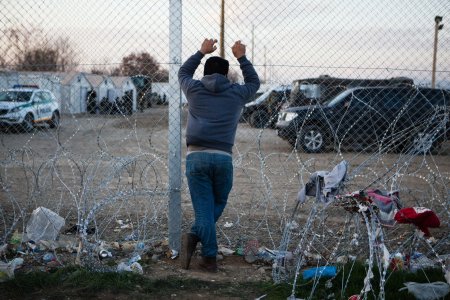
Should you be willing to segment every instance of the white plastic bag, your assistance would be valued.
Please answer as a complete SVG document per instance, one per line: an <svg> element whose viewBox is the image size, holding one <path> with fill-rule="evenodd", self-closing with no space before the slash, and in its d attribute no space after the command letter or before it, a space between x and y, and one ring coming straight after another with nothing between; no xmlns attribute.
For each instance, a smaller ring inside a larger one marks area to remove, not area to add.
<svg viewBox="0 0 450 300"><path fill-rule="evenodd" d="M23 259L21 258L16 258L11 261L7 263L1 262L0 263L0 282L3 282L14 278L14 272L16 268L20 267L23 263Z"/></svg>
<svg viewBox="0 0 450 300"><path fill-rule="evenodd" d="M27 224L26 228L27 234L27 238L36 242L36 243L42 240L51 241L55 241L58 235L60 230L65 224L65 220L54 212L44 207L39 207L34 210Z"/></svg>
<svg viewBox="0 0 450 300"><path fill-rule="evenodd" d="M443 298L450 292L450 285L445 282L420 283L419 283L415 282L404 282L405 287L398 290L401 291L408 288L408 292L414 295L416 299L421 300L431 300Z"/></svg>

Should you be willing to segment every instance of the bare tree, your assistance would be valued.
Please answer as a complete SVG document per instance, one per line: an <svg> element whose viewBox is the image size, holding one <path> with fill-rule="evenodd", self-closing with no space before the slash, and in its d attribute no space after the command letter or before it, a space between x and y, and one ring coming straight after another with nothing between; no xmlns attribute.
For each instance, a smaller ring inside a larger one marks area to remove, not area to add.
<svg viewBox="0 0 450 300"><path fill-rule="evenodd" d="M55 50L50 48L37 48L28 50L20 57L18 62L16 66L16 70L21 71L58 71L57 58L57 54Z"/></svg>
<svg viewBox="0 0 450 300"><path fill-rule="evenodd" d="M110 73L111 76L121 76L121 72L120 67L116 67L118 68L113 68Z"/></svg>
<svg viewBox="0 0 450 300"><path fill-rule="evenodd" d="M6 30L0 51L0 64L1 66L20 71L68 71L77 67L76 54L68 38L58 37L51 41L42 30L37 28L14 27Z"/></svg>
<svg viewBox="0 0 450 300"><path fill-rule="evenodd" d="M58 66L59 71L65 72L66 71L73 70L78 64L76 60L77 55L68 37L58 37L53 44L55 50L57 55L56 61Z"/></svg>
<svg viewBox="0 0 450 300"><path fill-rule="evenodd" d="M110 66L111 66L110 60L108 58L104 57L101 63L96 64L91 67L90 73L100 75L105 75L120 76L120 72L116 73L115 74L115 70L118 70L118 68L111 69L107 67Z"/></svg>
<svg viewBox="0 0 450 300"><path fill-rule="evenodd" d="M102 68L98 68L95 67L91 68L90 72L91 74L102 75L107 75L108 73L108 71Z"/></svg>
<svg viewBox="0 0 450 300"><path fill-rule="evenodd" d="M5 34L2 36L3 38L0 45L2 61L4 62L4 67L14 68L13 66L17 65L21 58L21 54L23 54L26 49L30 49L31 39L34 36L39 34L38 30L34 29L30 30L23 27L22 28L17 27L13 28L9 28L5 30Z"/></svg>

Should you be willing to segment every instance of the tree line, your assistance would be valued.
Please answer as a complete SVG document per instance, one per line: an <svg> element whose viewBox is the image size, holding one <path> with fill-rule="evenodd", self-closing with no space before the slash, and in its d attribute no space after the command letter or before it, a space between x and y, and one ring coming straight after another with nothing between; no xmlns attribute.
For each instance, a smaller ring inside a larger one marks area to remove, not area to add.
<svg viewBox="0 0 450 300"><path fill-rule="evenodd" d="M0 52L0 68L5 69L19 71L65 72L77 70L82 66L79 63L78 55L74 47L69 38L60 36L50 40L42 29L33 28L33 29L14 27L5 30L1 41ZM123 57L118 67L111 69L95 67L91 68L90 72L96 74L119 76L146 75L149 76L156 82L168 82L168 71L160 66L160 65L152 55L147 52L141 52L139 53L132 53Z"/></svg>

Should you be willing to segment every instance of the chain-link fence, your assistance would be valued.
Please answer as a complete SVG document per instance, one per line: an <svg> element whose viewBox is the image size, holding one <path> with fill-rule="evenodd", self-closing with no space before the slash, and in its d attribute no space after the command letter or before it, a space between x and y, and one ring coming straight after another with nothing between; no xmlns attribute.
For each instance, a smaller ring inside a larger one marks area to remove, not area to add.
<svg viewBox="0 0 450 300"><path fill-rule="evenodd" d="M335 264L338 258L351 256L370 259L370 266L383 259L380 243L391 253L406 253L419 249L432 259L448 253L449 164L450 38L447 24L450 10L449 1L234 1L29 1L17 0L0 2L0 121L2 126L0 164L0 243L9 242L14 232L25 233L32 212L39 206L56 212L66 220L62 230L81 230L82 242L76 246L93 252L102 241L130 242L142 251L157 241L168 238L171 249L179 250L180 233L190 227L193 216L189 193L184 177L185 142L184 133L188 107L177 82L177 71L181 64L199 49L204 38L218 38L218 53L230 61L229 80L240 83L244 79L230 50L234 42L240 39L247 47L247 56L254 65L262 83L256 96L243 109L233 150L234 184L226 210L217 224L219 243L233 250L244 249L251 240L269 249L294 252L293 263L277 255L273 267L274 280L297 278L298 272L309 263ZM441 228L435 231L436 243L421 243L422 239L414 236L413 228L398 222L389 226L380 221L392 222L398 209L424 207L439 216ZM332 199L312 193L298 206L298 192L314 180L324 176L342 161L347 161L346 175ZM366 193L372 189L387 199L383 206ZM201 78L204 69L201 64L194 77ZM90 257L79 254L81 261Z"/></svg>

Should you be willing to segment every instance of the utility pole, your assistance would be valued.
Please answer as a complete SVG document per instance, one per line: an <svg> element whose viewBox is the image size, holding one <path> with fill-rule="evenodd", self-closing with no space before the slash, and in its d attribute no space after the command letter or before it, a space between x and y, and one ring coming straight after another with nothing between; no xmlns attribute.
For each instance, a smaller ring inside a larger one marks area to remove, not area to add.
<svg viewBox="0 0 450 300"><path fill-rule="evenodd" d="M432 88L435 88L435 79L436 67L437 53L438 35L438 31L442 29L444 25L439 23L442 21L443 17L441 16L436 16L435 19L435 26L434 45L433 57L432 70L432 79L431 84Z"/></svg>
<svg viewBox="0 0 450 300"><path fill-rule="evenodd" d="M252 45L251 56L251 61L254 66L254 24L252 24L252 42L251 40Z"/></svg>
<svg viewBox="0 0 450 300"><path fill-rule="evenodd" d="M266 53L266 46L264 46L264 83L267 83L266 75L267 71Z"/></svg>
<svg viewBox="0 0 450 300"><path fill-rule="evenodd" d="M225 4L225 0L222 0L221 3L221 12L220 31L220 57L225 58L224 43L224 30L225 12L225 7L224 9Z"/></svg>

